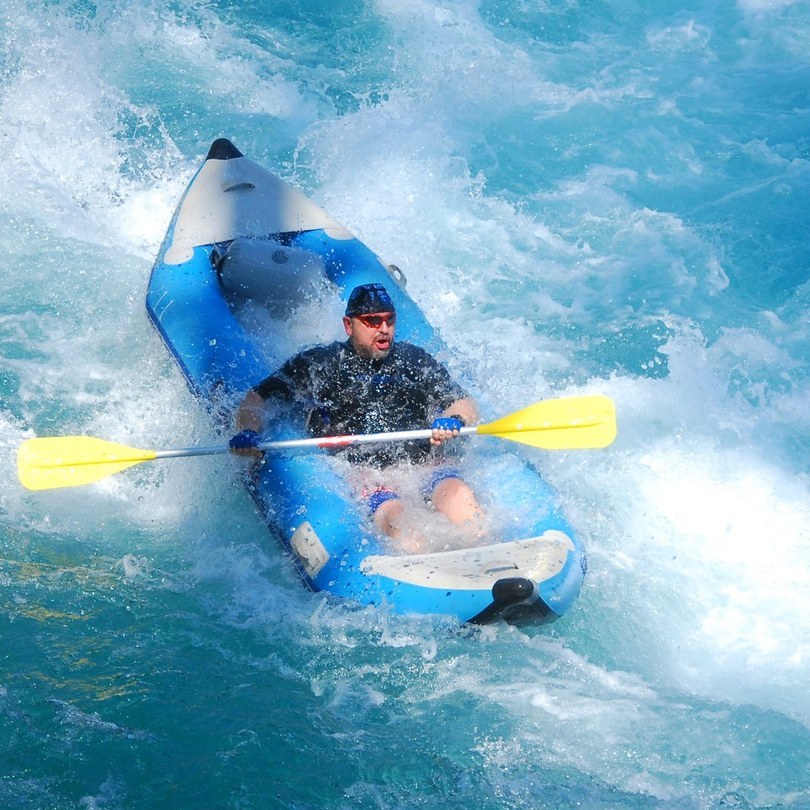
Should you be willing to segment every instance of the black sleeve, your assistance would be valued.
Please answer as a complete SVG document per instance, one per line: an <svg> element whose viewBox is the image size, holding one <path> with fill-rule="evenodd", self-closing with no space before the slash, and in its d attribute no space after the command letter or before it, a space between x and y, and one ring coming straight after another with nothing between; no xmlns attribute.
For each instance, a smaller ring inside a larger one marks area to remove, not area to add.
<svg viewBox="0 0 810 810"><path fill-rule="evenodd" d="M285 362L281 368L257 384L252 390L263 399L277 399L289 402L296 400L306 402L314 399L314 395L316 383L326 372L327 367L340 348L336 343L331 345L315 347L304 351Z"/></svg>
<svg viewBox="0 0 810 810"><path fill-rule="evenodd" d="M290 361L288 361L282 368L266 378L251 389L260 396L263 400L274 399L289 401L293 399L294 391L289 369Z"/></svg>
<svg viewBox="0 0 810 810"><path fill-rule="evenodd" d="M415 347L416 353L415 359L418 363L426 394L431 400L436 411L442 411L455 401L469 395L454 381L445 366L421 348Z"/></svg>
<svg viewBox="0 0 810 810"><path fill-rule="evenodd" d="M287 381L281 374L281 372L277 372L263 380L251 389L256 393L264 400L273 399L288 401L292 400L293 396L292 391Z"/></svg>

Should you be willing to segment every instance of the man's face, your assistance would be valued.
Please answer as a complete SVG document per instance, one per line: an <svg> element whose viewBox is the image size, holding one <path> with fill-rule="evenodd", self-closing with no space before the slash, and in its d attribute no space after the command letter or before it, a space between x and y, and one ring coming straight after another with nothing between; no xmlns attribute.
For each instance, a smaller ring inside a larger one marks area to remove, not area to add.
<svg viewBox="0 0 810 810"><path fill-rule="evenodd" d="M358 354L368 359L379 360L387 356L392 346L396 324L396 317L394 312L381 312L349 317L344 316L343 320L345 331Z"/></svg>

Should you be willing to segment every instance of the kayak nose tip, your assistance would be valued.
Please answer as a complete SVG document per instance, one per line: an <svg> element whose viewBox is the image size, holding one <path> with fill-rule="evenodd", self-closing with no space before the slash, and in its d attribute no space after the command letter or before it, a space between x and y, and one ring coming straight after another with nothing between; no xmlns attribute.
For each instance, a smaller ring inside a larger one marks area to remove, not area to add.
<svg viewBox="0 0 810 810"><path fill-rule="evenodd" d="M511 623L519 624L524 616L529 616L536 620L542 620L551 614L550 608L540 599L534 582L528 578L520 577L505 577L497 580L491 588L492 602L485 609L469 620L473 624L486 624L501 618Z"/></svg>
<svg viewBox="0 0 810 810"><path fill-rule="evenodd" d="M493 601L501 605L506 606L513 605L530 599L534 594L535 587L533 582L529 579L518 577L513 578L504 578L499 580L493 585L492 590Z"/></svg>
<svg viewBox="0 0 810 810"><path fill-rule="evenodd" d="M231 141L225 138L219 138L214 141L211 146L207 155L206 160L226 160L243 157L243 154L235 147Z"/></svg>

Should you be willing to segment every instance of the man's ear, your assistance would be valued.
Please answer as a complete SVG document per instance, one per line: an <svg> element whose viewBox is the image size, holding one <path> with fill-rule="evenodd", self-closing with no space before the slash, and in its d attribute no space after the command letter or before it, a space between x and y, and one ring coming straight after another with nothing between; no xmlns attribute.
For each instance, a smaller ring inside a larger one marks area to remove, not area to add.
<svg viewBox="0 0 810 810"><path fill-rule="evenodd" d="M343 316L343 323L345 331L347 335L351 336L352 331L351 322L351 318L347 316Z"/></svg>

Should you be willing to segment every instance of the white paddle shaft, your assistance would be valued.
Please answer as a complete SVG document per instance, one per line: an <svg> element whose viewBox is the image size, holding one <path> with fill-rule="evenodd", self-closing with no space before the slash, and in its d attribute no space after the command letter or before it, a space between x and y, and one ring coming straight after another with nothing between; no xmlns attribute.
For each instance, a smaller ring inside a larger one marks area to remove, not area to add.
<svg viewBox="0 0 810 810"><path fill-rule="evenodd" d="M333 448L365 443L387 443L392 442L430 439L432 435L432 428L384 432L378 433L279 440L259 443L256 448L262 451L313 448ZM155 451L155 458L165 458L210 455L226 453L230 450L228 444L160 450ZM474 427L462 427L458 434L463 435L477 434L478 430Z"/></svg>

